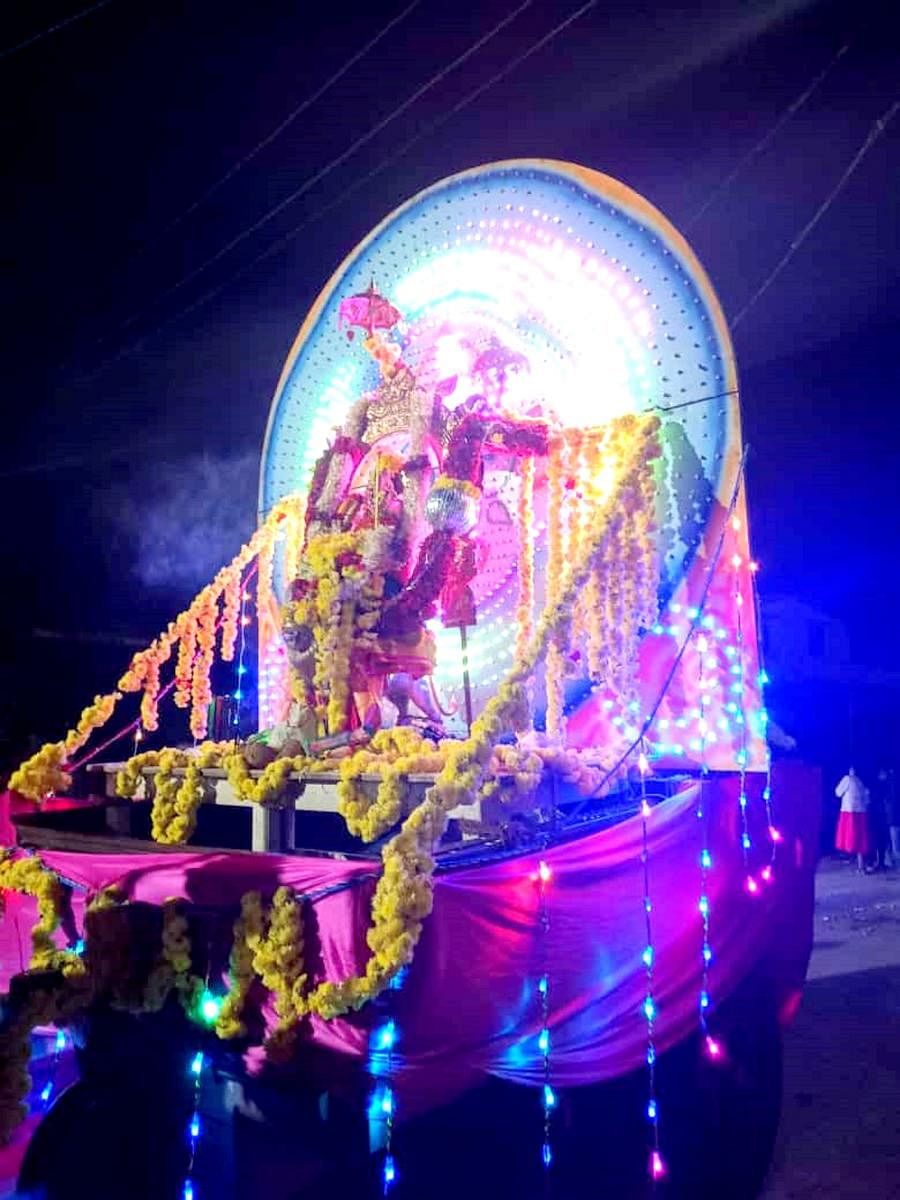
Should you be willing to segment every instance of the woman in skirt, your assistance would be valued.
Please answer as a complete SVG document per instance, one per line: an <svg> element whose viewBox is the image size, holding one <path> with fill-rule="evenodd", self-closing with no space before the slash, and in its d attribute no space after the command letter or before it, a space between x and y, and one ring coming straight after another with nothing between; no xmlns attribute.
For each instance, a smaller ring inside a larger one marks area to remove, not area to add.
<svg viewBox="0 0 900 1200"><path fill-rule="evenodd" d="M866 859L871 850L872 842L868 818L869 794L868 790L856 774L854 768L850 767L849 771L838 784L835 791L840 801L840 811L836 834L836 850L857 856L857 867L860 872L864 872Z"/></svg>

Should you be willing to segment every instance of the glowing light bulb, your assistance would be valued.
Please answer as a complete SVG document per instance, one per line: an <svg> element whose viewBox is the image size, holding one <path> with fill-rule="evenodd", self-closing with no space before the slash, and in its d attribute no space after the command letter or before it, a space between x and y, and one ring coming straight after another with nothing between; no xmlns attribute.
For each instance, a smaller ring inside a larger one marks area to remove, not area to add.
<svg viewBox="0 0 900 1200"><path fill-rule="evenodd" d="M191 1062L190 1070L195 1076L199 1076L203 1070L204 1060L203 1052L197 1052Z"/></svg>
<svg viewBox="0 0 900 1200"><path fill-rule="evenodd" d="M652 810L648 800L644 799L641 805L641 814L643 818L648 818L651 814Z"/></svg>
<svg viewBox="0 0 900 1200"><path fill-rule="evenodd" d="M538 985L538 990L541 995L547 995L549 988L549 982L548 977L545 975L540 978Z"/></svg>
<svg viewBox="0 0 900 1200"><path fill-rule="evenodd" d="M56 1034L55 1043L55 1050L58 1052L64 1049L66 1045L66 1036L63 1030L58 1030Z"/></svg>
<svg viewBox="0 0 900 1200"><path fill-rule="evenodd" d="M542 883L548 883L552 876L552 871L550 867L546 862L542 860L539 865L538 872L538 877Z"/></svg>
<svg viewBox="0 0 900 1200"><path fill-rule="evenodd" d="M711 948L708 944L704 944L702 954L705 963L709 964L713 957Z"/></svg>
<svg viewBox="0 0 900 1200"><path fill-rule="evenodd" d="M709 1058L714 1061L720 1059L722 1055L722 1046L716 1039L711 1036L707 1036L706 1041L706 1050Z"/></svg>
<svg viewBox="0 0 900 1200"><path fill-rule="evenodd" d="M701 853L700 859L701 865L704 869L709 869L712 865L711 855L708 849L704 848Z"/></svg>
<svg viewBox="0 0 900 1200"><path fill-rule="evenodd" d="M642 954L642 960L648 969L653 965L654 953L652 945L648 945L644 950Z"/></svg>
<svg viewBox="0 0 900 1200"><path fill-rule="evenodd" d="M655 1017L657 1011L652 996L647 995L643 1004L643 1010L645 1017L648 1021L652 1021Z"/></svg>
<svg viewBox="0 0 900 1200"><path fill-rule="evenodd" d="M135 742L141 741L143 737L143 734L140 728L136 728L134 735Z"/></svg>
<svg viewBox="0 0 900 1200"><path fill-rule="evenodd" d="M74 953L80 956L84 954L85 950L85 943L84 939L80 938L75 942L73 949Z"/></svg>
<svg viewBox="0 0 900 1200"><path fill-rule="evenodd" d="M708 640L703 634L697 638L697 648L700 654L705 654L708 650Z"/></svg>
<svg viewBox="0 0 900 1200"><path fill-rule="evenodd" d="M545 1083L543 1089L543 1106L546 1111L552 1110L557 1105L557 1098L555 1093L551 1086Z"/></svg>
<svg viewBox="0 0 900 1200"><path fill-rule="evenodd" d="M49 1100L53 1090L53 1083L48 1080L42 1089L40 1095L41 1102L46 1102Z"/></svg>
<svg viewBox="0 0 900 1200"><path fill-rule="evenodd" d="M655 1099L651 1099L648 1103L647 1110L647 1115L649 1121L656 1122L658 1115L658 1108Z"/></svg>
<svg viewBox="0 0 900 1200"><path fill-rule="evenodd" d="M206 990L201 997L200 1008L201 1015L204 1022L211 1025L217 1020L220 1014L223 1002L221 998Z"/></svg>
<svg viewBox="0 0 900 1200"><path fill-rule="evenodd" d="M194 1200L194 1192L191 1180L185 1180L183 1187L183 1191L182 1196L183 1200Z"/></svg>
<svg viewBox="0 0 900 1200"><path fill-rule="evenodd" d="M542 1148L542 1161L545 1168L550 1166L552 1162L552 1150L550 1145L548 1142L544 1142Z"/></svg>
<svg viewBox="0 0 900 1200"><path fill-rule="evenodd" d="M733 530L737 531L741 528L741 524L740 520L736 515L732 519L731 525Z"/></svg>
<svg viewBox="0 0 900 1200"><path fill-rule="evenodd" d="M542 1054L548 1054L550 1047L550 1034L548 1029L545 1028L541 1030L538 1040L538 1048Z"/></svg>
<svg viewBox="0 0 900 1200"><path fill-rule="evenodd" d="M645 753L642 750L638 758L638 767L641 774L646 775L649 770L649 762Z"/></svg>
<svg viewBox="0 0 900 1200"><path fill-rule="evenodd" d="M701 1009L705 1011L710 1007L711 1000L708 992L705 989L700 992L699 999L699 1005Z"/></svg>
<svg viewBox="0 0 900 1200"><path fill-rule="evenodd" d="M710 909L708 897L705 895L701 895L698 906L700 914L705 917L709 914Z"/></svg>
<svg viewBox="0 0 900 1200"><path fill-rule="evenodd" d="M777 844L783 841L783 836L779 830L774 826L770 825L768 830L770 839L773 843Z"/></svg>
<svg viewBox="0 0 900 1200"><path fill-rule="evenodd" d="M748 876L745 882L746 891L751 895L756 895L759 890L759 885L753 876Z"/></svg>
<svg viewBox="0 0 900 1200"><path fill-rule="evenodd" d="M390 1186L396 1180L396 1170L395 1161L392 1155L388 1154L385 1159L383 1169L383 1181L386 1186Z"/></svg>
<svg viewBox="0 0 900 1200"><path fill-rule="evenodd" d="M198 1114L193 1115L189 1130L191 1139L197 1139L200 1134L200 1120Z"/></svg>
<svg viewBox="0 0 900 1200"><path fill-rule="evenodd" d="M766 865L761 872L761 878L766 883L770 883L773 878L773 873L771 865Z"/></svg>
<svg viewBox="0 0 900 1200"><path fill-rule="evenodd" d="M377 1032L377 1048L380 1050L389 1050L394 1046L396 1039L396 1026L394 1021L391 1020Z"/></svg>
<svg viewBox="0 0 900 1200"><path fill-rule="evenodd" d="M742 848L745 850L749 850L751 847L751 841L750 837L748 833L743 833L741 838Z"/></svg>
<svg viewBox="0 0 900 1200"><path fill-rule="evenodd" d="M666 1175L666 1169L665 1164L659 1152L655 1150L651 1153L650 1166L650 1174L655 1181L662 1178Z"/></svg>

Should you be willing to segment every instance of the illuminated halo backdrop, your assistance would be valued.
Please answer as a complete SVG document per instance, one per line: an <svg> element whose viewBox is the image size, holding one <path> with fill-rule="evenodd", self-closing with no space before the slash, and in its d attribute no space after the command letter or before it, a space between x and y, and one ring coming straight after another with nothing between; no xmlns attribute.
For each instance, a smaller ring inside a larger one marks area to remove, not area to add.
<svg viewBox="0 0 900 1200"><path fill-rule="evenodd" d="M726 531L725 524L740 474L741 444L736 372L728 328L708 278L686 241L654 207L622 183L576 165L546 160L516 160L478 167L438 182L396 210L347 256L320 294L298 333L275 392L263 451L260 490L261 516L290 492L305 491L316 460L358 396L379 386L378 365L339 325L339 302L374 285L404 316L395 334L406 361L426 387L457 380L445 403L449 409L484 388L478 361L493 347L523 366L512 372L504 404L534 415L551 411L565 426L589 428L626 413L661 412L663 456L657 512L660 565L660 623L643 639L640 668L641 714L622 712L615 698L576 679L569 688L570 742L594 745L617 726L619 738L650 711L676 653L689 634L712 570L714 577L700 616L714 652L706 652L710 697L696 696L697 655L685 654L650 736L657 758L685 765L698 758L696 720L703 720L702 750L711 769L730 769L742 744L750 770L762 766L761 727L755 625L752 603L743 611L742 696L730 697L735 621L734 560L749 564L742 485ZM475 710L493 693L512 661L517 597L519 476L513 463L491 455L486 466L479 537L486 557L474 586L479 620L468 632L468 657ZM460 697L461 653L458 630L439 630L437 684L445 696ZM540 606L546 559L546 484L535 489L535 600ZM261 720L270 716L268 697L279 687L277 648L262 647ZM711 565L725 529L727 563ZM736 730L747 712L750 729Z"/></svg>

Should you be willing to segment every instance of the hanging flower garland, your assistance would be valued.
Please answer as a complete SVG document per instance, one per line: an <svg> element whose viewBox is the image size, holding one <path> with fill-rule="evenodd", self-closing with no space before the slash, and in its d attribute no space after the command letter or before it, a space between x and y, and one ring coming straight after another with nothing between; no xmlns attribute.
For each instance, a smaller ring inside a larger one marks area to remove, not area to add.
<svg viewBox="0 0 900 1200"><path fill-rule="evenodd" d="M218 610L218 603L211 588L202 596L196 623L196 653L193 658L191 681L191 701L190 730L195 740L199 741L206 736L208 727L208 710L212 700L211 673L215 650Z"/></svg>
<svg viewBox="0 0 900 1200"><path fill-rule="evenodd" d="M528 455L520 463L520 485L518 510L519 526L518 599L516 616L517 628L515 653L517 658L525 651L533 629L535 524L534 501L535 461Z"/></svg>
<svg viewBox="0 0 900 1200"><path fill-rule="evenodd" d="M95 697L94 702L83 710L76 725L61 742L46 744L12 774L9 783L10 789L34 800L40 800L51 794L67 791L71 784L71 776L65 768L72 755L88 741L92 733L104 725L111 715L122 696L119 691Z"/></svg>
<svg viewBox="0 0 900 1200"><path fill-rule="evenodd" d="M262 903L259 892L251 891L244 894L241 901L241 912L233 927L233 940L229 963L230 987L223 1001L215 1026L216 1034L223 1039L232 1039L245 1036L247 1031L243 1018L246 1002L255 977L253 962L255 950L262 935L263 925Z"/></svg>

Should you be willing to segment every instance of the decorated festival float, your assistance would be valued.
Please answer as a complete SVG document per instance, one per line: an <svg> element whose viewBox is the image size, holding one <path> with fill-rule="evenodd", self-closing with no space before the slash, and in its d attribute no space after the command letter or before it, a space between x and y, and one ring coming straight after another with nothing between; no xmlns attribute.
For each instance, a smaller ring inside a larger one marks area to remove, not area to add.
<svg viewBox="0 0 900 1200"><path fill-rule="evenodd" d="M46 745L14 774L9 847L0 865L4 897L0 1125L23 1190L48 1195L267 1196L580 1194L590 1179L610 1195L753 1196L768 1162L780 1107L779 1027L797 1007L810 946L815 830L808 778L770 759L746 510L737 377L727 326L707 277L688 245L658 211L618 181L567 163L517 160L478 168L439 182L390 215L339 267L304 321L276 388L262 457L259 529L237 555L58 743ZM160 745L160 707L171 700L189 724L178 747ZM247 700L255 677L257 721L247 729ZM103 752L134 745L128 760Z"/></svg>

